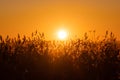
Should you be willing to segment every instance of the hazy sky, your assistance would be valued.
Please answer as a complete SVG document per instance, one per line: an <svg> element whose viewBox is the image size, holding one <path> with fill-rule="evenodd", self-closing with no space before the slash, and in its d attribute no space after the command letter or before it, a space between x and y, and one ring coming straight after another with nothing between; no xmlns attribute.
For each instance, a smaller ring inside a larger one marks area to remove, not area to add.
<svg viewBox="0 0 120 80"><path fill-rule="evenodd" d="M41 31L39 32L44 32L48 38L55 38L56 31L57 31L62 28L63 28L67 30L72 34L74 35L78 35L82 34L91 30L96 30L96 31L99 35L103 35L107 29L108 30L113 31L117 36L119 35L120 37L120 0L0 0L0 34L2 34L4 36L8 34L8 35L12 36L16 36L18 34L16 33L25 34L29 34L36 30Z"/></svg>

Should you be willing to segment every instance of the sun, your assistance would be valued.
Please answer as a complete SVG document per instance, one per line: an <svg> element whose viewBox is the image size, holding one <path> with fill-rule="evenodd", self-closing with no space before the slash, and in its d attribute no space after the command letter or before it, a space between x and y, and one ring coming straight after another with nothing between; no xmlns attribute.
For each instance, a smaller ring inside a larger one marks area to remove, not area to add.
<svg viewBox="0 0 120 80"><path fill-rule="evenodd" d="M63 30L59 30L61 31L58 31L58 38L61 40L65 40L67 37L68 36L67 31Z"/></svg>

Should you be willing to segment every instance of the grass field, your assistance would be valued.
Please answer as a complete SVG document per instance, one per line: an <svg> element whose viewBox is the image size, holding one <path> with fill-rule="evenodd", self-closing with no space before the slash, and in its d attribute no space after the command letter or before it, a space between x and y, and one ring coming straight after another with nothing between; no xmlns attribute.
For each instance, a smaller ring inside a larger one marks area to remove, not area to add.
<svg viewBox="0 0 120 80"><path fill-rule="evenodd" d="M113 33L108 33L106 30L106 33L103 39L99 40L95 39L96 40L90 40L86 33L84 36L84 39L78 39L80 38L63 41L49 41L44 38L45 37L43 33L37 33L39 32L32 33L31 37L25 37L27 36L22 37L19 35L15 38L9 38L9 36L7 36L4 40L1 35L0 38L0 80L119 80L120 72L120 44L117 40Z"/></svg>

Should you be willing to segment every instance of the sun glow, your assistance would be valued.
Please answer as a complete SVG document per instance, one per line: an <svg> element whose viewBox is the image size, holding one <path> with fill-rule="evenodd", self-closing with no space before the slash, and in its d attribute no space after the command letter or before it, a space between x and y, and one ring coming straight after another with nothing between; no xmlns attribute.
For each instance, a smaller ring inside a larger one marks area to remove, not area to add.
<svg viewBox="0 0 120 80"><path fill-rule="evenodd" d="M58 38L61 40L65 40L66 39L68 35L66 31L65 30L61 30L59 31L58 32Z"/></svg>

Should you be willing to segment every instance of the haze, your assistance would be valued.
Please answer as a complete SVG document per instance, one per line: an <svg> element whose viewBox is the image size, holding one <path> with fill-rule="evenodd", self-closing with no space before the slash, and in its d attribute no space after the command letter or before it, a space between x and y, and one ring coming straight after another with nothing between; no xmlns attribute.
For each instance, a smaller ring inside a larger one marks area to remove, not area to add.
<svg viewBox="0 0 120 80"><path fill-rule="evenodd" d="M97 34L100 35L104 35L106 30L112 31L115 35L120 36L120 0L0 0L0 34L4 36L9 35L13 37L16 36L19 32L21 35L26 34L24 35L29 35L36 30L40 32L44 32L48 39L55 39L56 31L57 31L62 28L66 29L68 31L73 35L77 35L80 36L86 32L90 31L91 30L96 30Z"/></svg>

